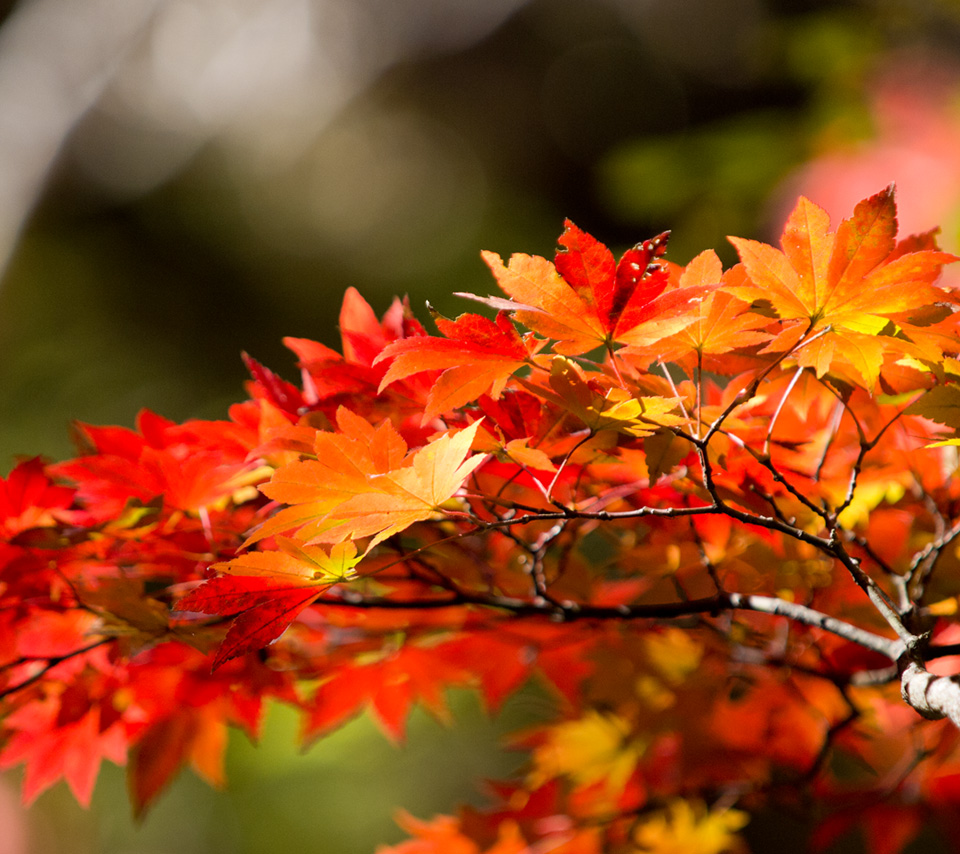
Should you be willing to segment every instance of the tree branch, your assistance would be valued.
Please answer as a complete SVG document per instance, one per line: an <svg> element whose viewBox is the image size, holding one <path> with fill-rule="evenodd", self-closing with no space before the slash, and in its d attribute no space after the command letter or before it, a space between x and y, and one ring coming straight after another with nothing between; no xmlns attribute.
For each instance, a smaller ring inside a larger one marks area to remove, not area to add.
<svg viewBox="0 0 960 854"><path fill-rule="evenodd" d="M902 667L901 682L901 694L905 702L917 711L922 717L933 720L948 718L960 728L960 676L937 676L927 671L921 662L910 658Z"/></svg>
<svg viewBox="0 0 960 854"><path fill-rule="evenodd" d="M48 674L56 667L63 662L91 651L99 647L112 642L115 638L109 637L104 637L84 647L73 650L68 653L59 656L35 659L23 657L0 666L0 672L33 661L45 661L44 666L30 676L25 678L19 682L8 686L0 691L0 701L5 698L36 683Z"/></svg>
<svg viewBox="0 0 960 854"><path fill-rule="evenodd" d="M745 595L729 592L726 596L731 608L756 611L786 617L802 624L819 628L884 655L894 661L901 655L905 645L897 639L885 638L841 620L803 605L775 597L755 595Z"/></svg>
<svg viewBox="0 0 960 854"><path fill-rule="evenodd" d="M906 648L900 640L881 636L806 606L770 596L720 592L713 596L690 600L651 604L603 606L564 600L527 599L462 591L451 597L427 599L401 600L362 596L347 588L336 598L329 596L318 599L316 604L365 608L408 609L420 610L475 605L500 609L519 616L540 615L566 622L579 620L672 619L700 614L716 614L728 610L747 610L785 617L799 623L829 632L896 661Z"/></svg>

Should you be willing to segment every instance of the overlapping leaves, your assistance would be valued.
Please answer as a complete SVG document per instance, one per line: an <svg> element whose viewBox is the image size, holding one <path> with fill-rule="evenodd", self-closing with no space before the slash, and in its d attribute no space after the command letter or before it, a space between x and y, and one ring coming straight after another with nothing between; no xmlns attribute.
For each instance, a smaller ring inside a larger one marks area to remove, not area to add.
<svg viewBox="0 0 960 854"><path fill-rule="evenodd" d="M932 233L897 241L894 198L890 189L862 202L834 234L822 209L801 198L777 247L734 238L742 262L725 271L711 250L680 268L665 259L666 235L638 244L620 257L568 221L554 258L484 256L505 296L479 299L497 314L434 318L439 335L429 336L399 299L381 320L353 289L340 314L343 353L304 339L288 339L303 374L297 386L247 357L252 400L231 409L231 421L174 423L145 412L135 429L78 427L79 458L54 466L28 460L0 482L1 766L25 762L28 798L62 777L86 801L101 759L131 760L131 791L140 810L185 762L219 785L227 724L256 735L265 698L297 706L310 741L366 709L397 740L415 703L446 720L445 688L476 688L489 708L499 708L531 678L551 692L550 720L525 734L531 762L510 783L497 785L491 808L407 826L417 837L398 852L672 850L739 851L746 807L769 804L785 786L804 786L830 810L851 793L875 806L862 815L873 840L892 816L903 823L887 849L899 848L931 815L947 825L959 802L960 736L919 722L895 692L869 684L895 668L884 652L891 627L862 593L873 583L947 652L957 643L959 496L954 433L960 431L958 300L935 279L952 256L937 250ZM845 621L877 642L825 629ZM784 612L838 617L798 619L786 633ZM850 826L841 810L821 835ZM765 607L740 607L754 595Z"/></svg>

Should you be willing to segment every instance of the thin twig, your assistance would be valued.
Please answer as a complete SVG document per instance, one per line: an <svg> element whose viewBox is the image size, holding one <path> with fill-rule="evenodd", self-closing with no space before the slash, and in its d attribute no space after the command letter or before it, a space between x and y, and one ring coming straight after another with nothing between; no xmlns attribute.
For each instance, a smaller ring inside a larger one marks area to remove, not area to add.
<svg viewBox="0 0 960 854"><path fill-rule="evenodd" d="M762 457L769 457L769 447L774 427L783 408L790 394L804 371L804 367L800 365L790 381L774 412L769 424L765 438L762 453Z"/></svg>
<svg viewBox="0 0 960 854"><path fill-rule="evenodd" d="M47 663L38 671L20 682L0 690L0 700L5 698L34 684L44 677L54 668L63 662L69 660L113 641L114 637L104 637L93 643L60 656L36 660L43 660ZM0 666L0 671L31 662L31 659L19 659Z"/></svg>

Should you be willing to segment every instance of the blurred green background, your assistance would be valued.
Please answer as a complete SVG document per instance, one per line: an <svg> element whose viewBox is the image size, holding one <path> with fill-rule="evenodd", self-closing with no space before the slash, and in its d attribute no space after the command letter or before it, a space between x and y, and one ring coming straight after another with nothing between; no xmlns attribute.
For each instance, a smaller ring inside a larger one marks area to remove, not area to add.
<svg viewBox="0 0 960 854"><path fill-rule="evenodd" d="M416 311L428 300L448 315L468 309L451 292L492 290L479 250L552 254L565 216L618 250L670 227L670 259L683 263L708 246L733 261L725 234L774 239L791 199L802 190L839 217L858 199L897 180L904 231L944 225L944 244L956 250L960 218L960 6L951 0L779 0L69 0L33 0L0 8L0 264L0 472L21 455L68 456L70 420L131 425L141 406L173 418L219 418L243 393L242 349L293 381L297 371L279 339L288 334L337 344L336 320L343 289L354 285L381 312L394 294L409 294ZM455 699L459 727L450 732L417 715L407 748L395 752L364 719L298 758L289 714L277 709L258 750L238 738L230 748L230 792L213 794L186 773L138 829L129 820L120 770L107 769L88 814L57 788L24 814L15 807L15 774L0 779L0 811L11 828L0 854L32 852L361 852L388 838L395 806L426 816L477 794L476 779L508 773L519 759L497 747L499 735L542 713L546 701L536 693L519 697L502 718L488 720L468 695Z"/></svg>

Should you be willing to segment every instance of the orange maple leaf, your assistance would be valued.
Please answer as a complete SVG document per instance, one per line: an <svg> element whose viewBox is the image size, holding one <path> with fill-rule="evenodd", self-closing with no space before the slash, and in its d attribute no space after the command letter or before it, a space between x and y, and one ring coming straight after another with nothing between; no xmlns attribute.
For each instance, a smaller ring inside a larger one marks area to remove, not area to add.
<svg viewBox="0 0 960 854"><path fill-rule="evenodd" d="M247 545L270 535L295 530L298 539L312 543L337 543L349 538L373 537L367 551L386 538L436 514L438 508L453 496L468 476L487 459L483 453L467 458L479 421L453 435L445 435L408 455L406 443L388 420L377 428L342 407L336 416L341 433L317 432L314 444L315 458L284 465L261 490L270 498L289 505L269 520L248 539Z"/></svg>
<svg viewBox="0 0 960 854"><path fill-rule="evenodd" d="M627 358L640 357L642 361L657 360L679 364L692 376L695 368L702 365L703 357L720 355L768 341L771 335L761 330L770 325L771 318L749 311L749 304L731 294L726 287L744 279L743 269L740 265L724 274L720 260L713 250L707 250L694 258L684 269L679 280L680 287L704 287L711 288L704 298L692 304L692 322L680 331L649 346L629 346L617 354ZM710 287L720 283L720 289Z"/></svg>
<svg viewBox="0 0 960 854"><path fill-rule="evenodd" d="M942 300L943 291L933 285L943 265L958 259L953 255L929 249L907 252L897 252L895 191L892 186L858 204L852 217L842 222L835 233L829 231L829 217L823 210L802 196L786 224L781 240L782 251L757 241L731 237L750 280L727 287L725 291L748 302L764 300L770 303L783 323L783 329L768 347L772 352L795 349L797 364L814 368L821 377L838 361L851 367L862 378L868 390L873 390L886 354L910 354L912 342L899 335L893 316L907 320L910 313Z"/></svg>

